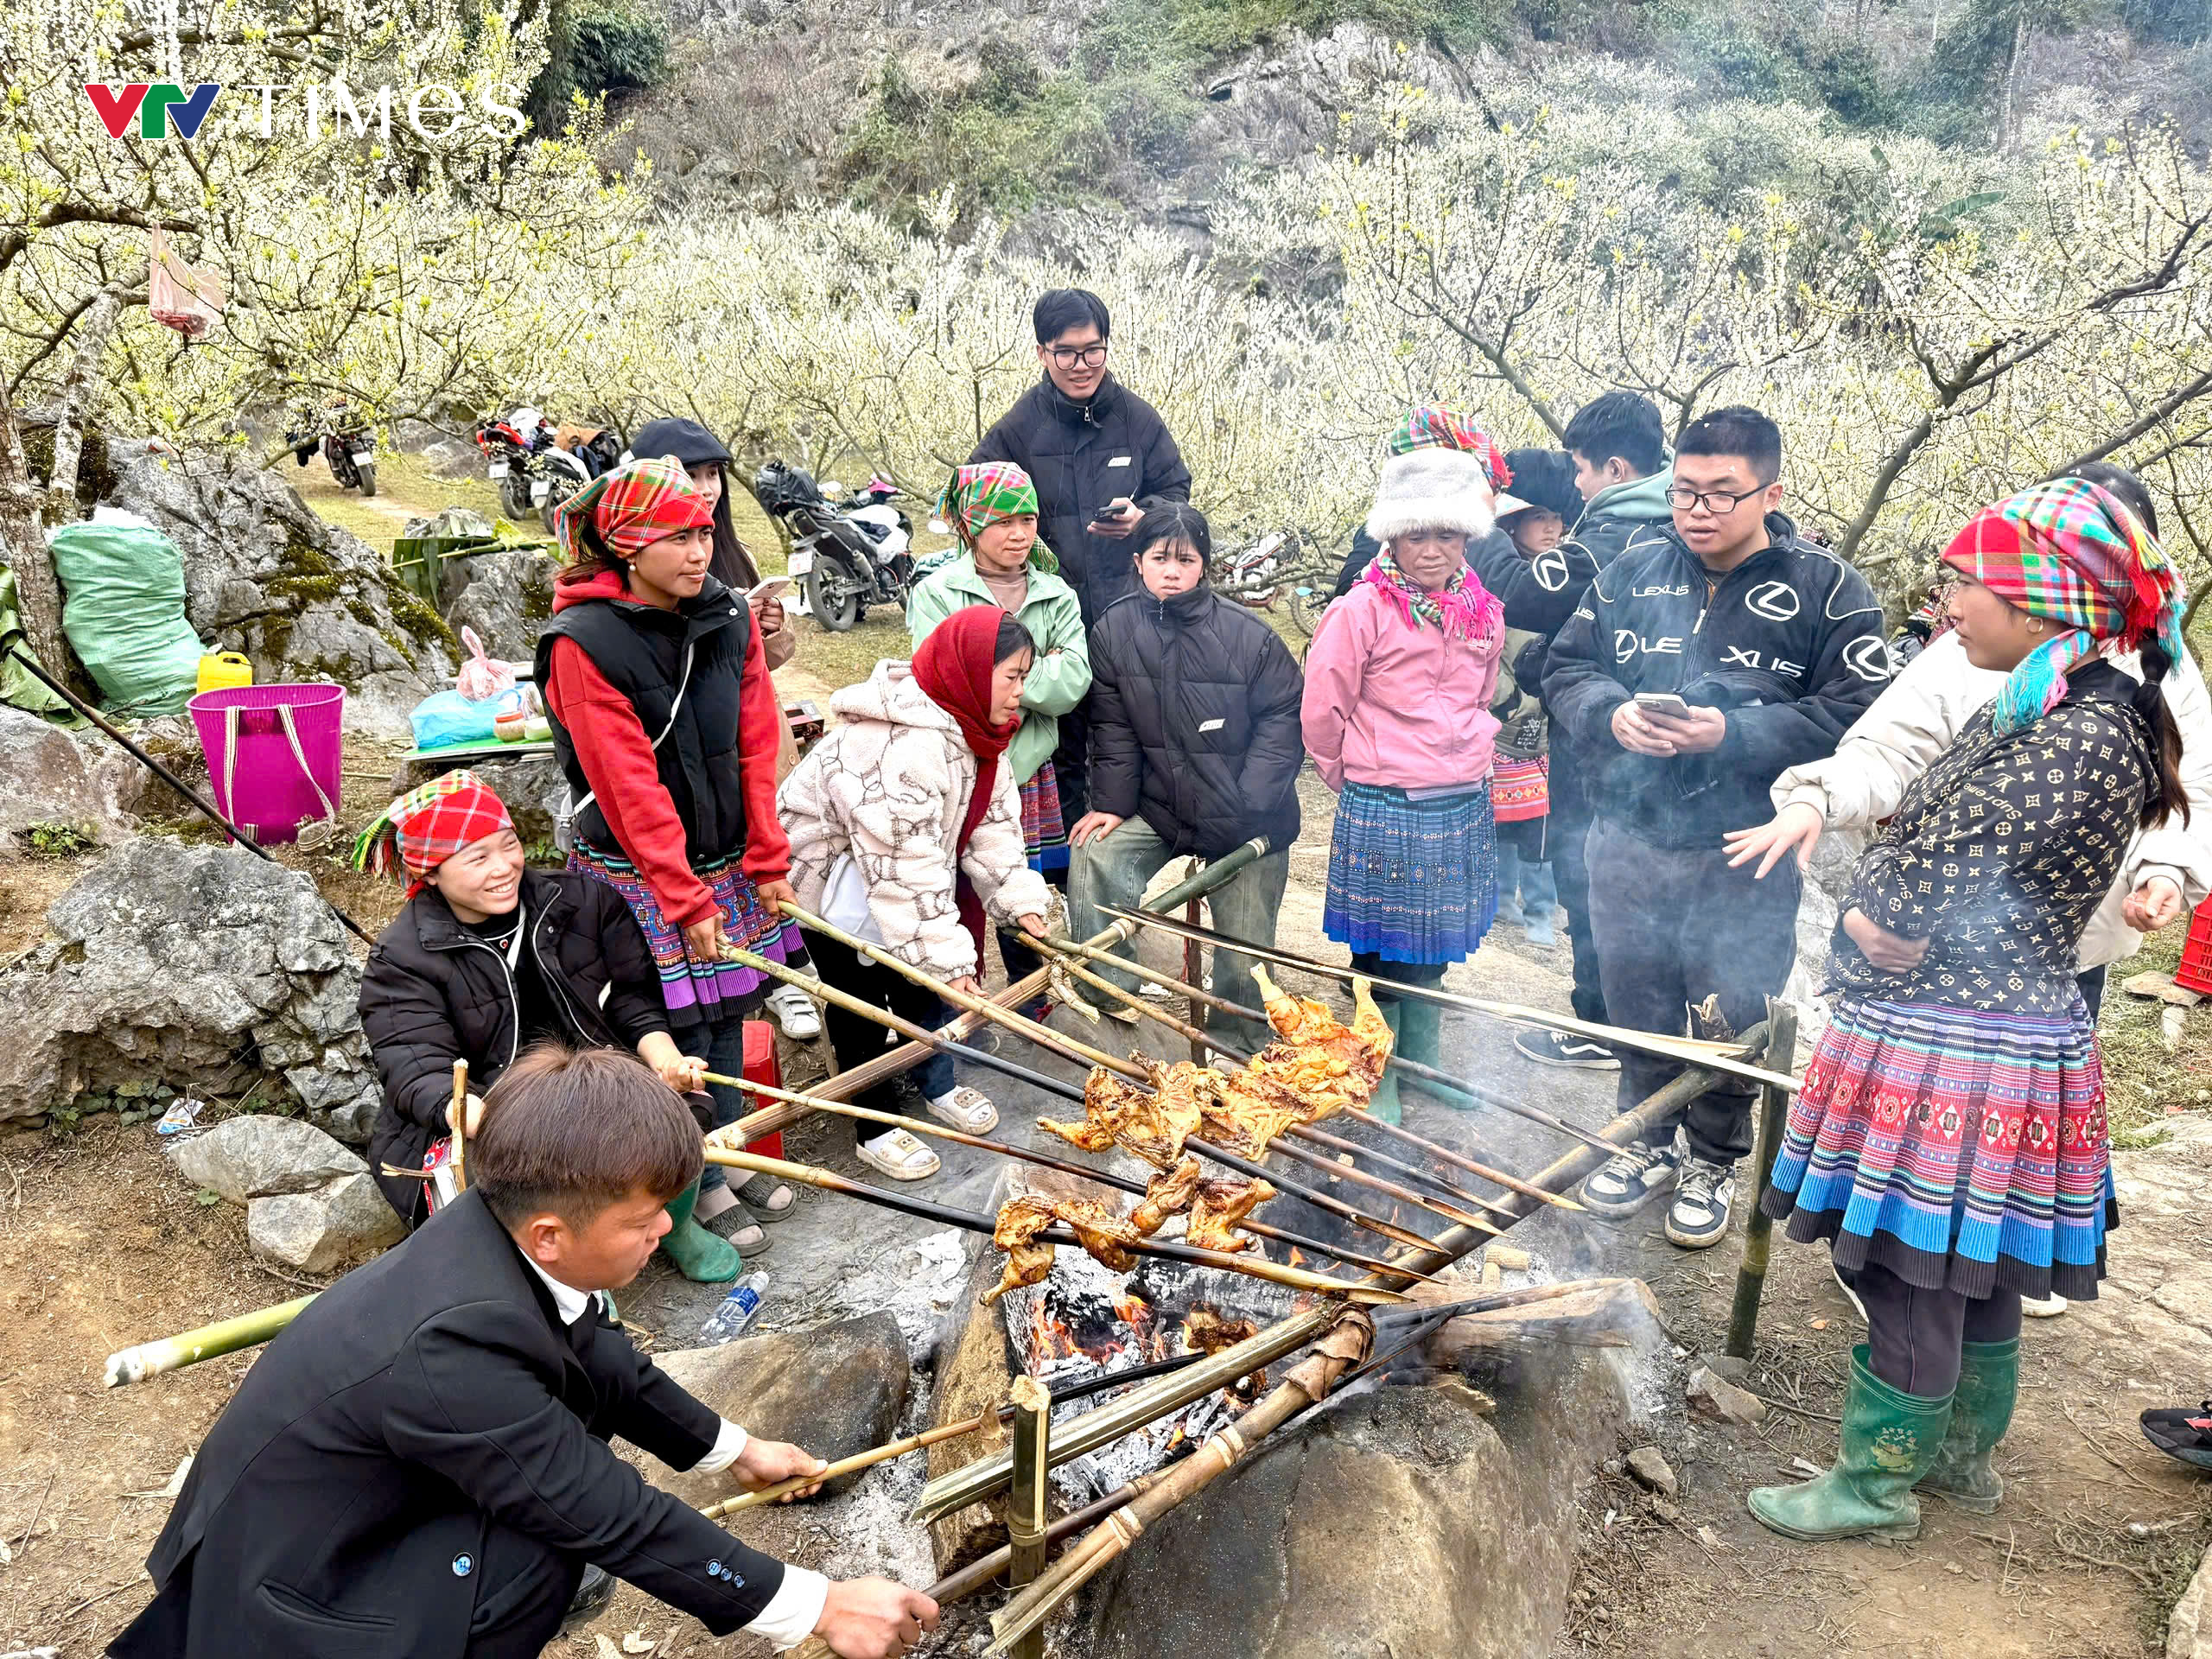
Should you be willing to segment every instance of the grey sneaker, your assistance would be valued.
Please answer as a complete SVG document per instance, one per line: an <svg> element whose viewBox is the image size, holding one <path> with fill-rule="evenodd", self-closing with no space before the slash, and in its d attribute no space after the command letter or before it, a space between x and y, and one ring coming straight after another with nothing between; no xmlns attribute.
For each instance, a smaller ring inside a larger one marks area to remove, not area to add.
<svg viewBox="0 0 2212 1659"><path fill-rule="evenodd" d="M1676 1192L1664 1227L1667 1238L1685 1249L1711 1247L1725 1235L1729 1226L1733 1185L1733 1166L1707 1162L1692 1154L1682 1158Z"/></svg>
<svg viewBox="0 0 2212 1659"><path fill-rule="evenodd" d="M1675 1182L1677 1156L1672 1146L1656 1147L1641 1141L1631 1142L1584 1182L1581 1201L1591 1212L1611 1219L1632 1216Z"/></svg>

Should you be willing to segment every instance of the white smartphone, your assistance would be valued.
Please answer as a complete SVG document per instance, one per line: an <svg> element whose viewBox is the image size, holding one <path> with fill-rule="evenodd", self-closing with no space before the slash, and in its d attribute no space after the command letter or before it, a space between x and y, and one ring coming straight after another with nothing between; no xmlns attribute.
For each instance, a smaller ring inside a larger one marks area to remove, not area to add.
<svg viewBox="0 0 2212 1659"><path fill-rule="evenodd" d="M1633 699L1641 709L1675 718L1688 719L1690 715L1690 707L1681 696L1675 693L1637 692Z"/></svg>
<svg viewBox="0 0 2212 1659"><path fill-rule="evenodd" d="M765 579L747 591L746 597L748 602L763 601L779 599L793 584L788 576L772 576Z"/></svg>

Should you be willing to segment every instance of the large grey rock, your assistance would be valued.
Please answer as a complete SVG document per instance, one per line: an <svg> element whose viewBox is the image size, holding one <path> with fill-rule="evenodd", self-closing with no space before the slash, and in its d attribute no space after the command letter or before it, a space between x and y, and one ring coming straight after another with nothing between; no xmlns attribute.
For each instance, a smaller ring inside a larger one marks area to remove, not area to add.
<svg viewBox="0 0 2212 1659"><path fill-rule="evenodd" d="M0 1004L10 1009L12 1040L0 1047L0 1124L42 1114L79 1095L165 1082L181 1090L206 1087L211 1075L233 1075L234 1060L317 1076L311 1121L341 1138L360 1139L378 1094L353 1010L361 977L339 922L307 876L230 847L195 847L141 837L127 842L67 890L48 911L48 938L0 976Z"/></svg>
<svg viewBox="0 0 2212 1659"><path fill-rule="evenodd" d="M473 768L505 804L525 846L549 847L553 840L555 815L568 797L568 782L554 756L543 753L473 761ZM410 773L419 780L424 769L418 764Z"/></svg>
<svg viewBox="0 0 2212 1659"><path fill-rule="evenodd" d="M560 566L551 556L531 549L514 549L446 561L442 569L443 615L457 637L463 626L473 627L491 657L511 661L528 661L551 614L553 581Z"/></svg>
<svg viewBox="0 0 2212 1659"><path fill-rule="evenodd" d="M2164 1659L2212 1659L2212 1549L2207 1549L2191 1580L2170 1616Z"/></svg>
<svg viewBox="0 0 2212 1659"><path fill-rule="evenodd" d="M1507 1379L1484 1382L1497 1402L1494 1416L1464 1387L1386 1388L1335 1402L1295 1429L1281 1433L1150 1529L1089 1591L1098 1659L1209 1659L1265 1653L1271 1659L1341 1659L1344 1656L1548 1653L1562 1621L1575 1557L1575 1487L1611 1447L1626 1407L1610 1364L1588 1351L1563 1351L1529 1361Z"/></svg>
<svg viewBox="0 0 2212 1659"><path fill-rule="evenodd" d="M247 1206L247 1227L250 1247L264 1257L308 1273L328 1272L361 1259L404 1236L405 1228L368 1173L347 1175L314 1191L254 1198Z"/></svg>
<svg viewBox="0 0 2212 1659"><path fill-rule="evenodd" d="M362 1160L320 1128L297 1119L256 1114L231 1118L204 1133L171 1146L168 1156L181 1176L237 1204L274 1195L309 1192L367 1168Z"/></svg>
<svg viewBox="0 0 2212 1659"><path fill-rule="evenodd" d="M113 740L94 729L74 734L103 805L126 823L132 818L178 819L198 816L176 791ZM206 792L207 767L198 736L188 715L147 718L125 728L133 741L184 782Z"/></svg>
<svg viewBox="0 0 2212 1659"><path fill-rule="evenodd" d="M659 1354L656 1361L664 1371L709 1407L767 1440L797 1442L829 1461L853 1455L891 1439L906 1408L911 1379L907 1345L894 1317L887 1312L816 1327L805 1332L742 1338L720 1346ZM728 1476L676 1476L661 1482L688 1503L706 1503L728 1495ZM861 1477L857 1473L828 1484L830 1496L849 1489Z"/></svg>
<svg viewBox="0 0 2212 1659"><path fill-rule="evenodd" d="M408 713L453 671L453 645L442 620L396 579L373 548L317 517L283 478L282 468L264 469L250 458L223 454L182 455L144 440L111 439L108 452L115 504L144 516L177 543L184 561L188 618L195 632L219 651L241 651L252 661L257 683L335 680L347 688L347 726L391 737L406 735Z"/></svg>
<svg viewBox="0 0 2212 1659"><path fill-rule="evenodd" d="M7 785L0 791L0 854L23 851L33 825L65 824L100 842L124 839L135 830L135 821L118 806L113 788L93 769L91 753L65 730L28 711L0 703L0 777Z"/></svg>

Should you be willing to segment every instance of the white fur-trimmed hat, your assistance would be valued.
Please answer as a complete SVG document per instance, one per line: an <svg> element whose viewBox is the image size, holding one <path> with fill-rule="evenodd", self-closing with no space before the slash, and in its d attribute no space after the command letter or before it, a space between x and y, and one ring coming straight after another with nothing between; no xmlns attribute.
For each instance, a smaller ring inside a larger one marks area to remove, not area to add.
<svg viewBox="0 0 2212 1659"><path fill-rule="evenodd" d="M1396 537L1421 528L1459 531L1474 539L1488 534L1500 514L1520 510L1528 504L1493 489L1482 461L1472 453L1442 448L1426 448L1389 457L1383 465L1365 530L1377 542L1386 543Z"/></svg>

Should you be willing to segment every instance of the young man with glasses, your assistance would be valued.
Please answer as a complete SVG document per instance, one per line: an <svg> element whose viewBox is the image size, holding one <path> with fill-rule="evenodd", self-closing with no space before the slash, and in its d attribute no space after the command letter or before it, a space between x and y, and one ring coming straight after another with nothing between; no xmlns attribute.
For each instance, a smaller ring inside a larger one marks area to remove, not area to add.
<svg viewBox="0 0 2212 1659"><path fill-rule="evenodd" d="M1750 1029L1783 987L1795 958L1798 880L1793 865L1761 880L1730 866L1723 836L1767 815L1767 790L1783 770L1827 755L1891 676L1880 609L1865 580L1783 516L1779 429L1757 410L1722 408L1694 422L1679 438L1668 499L1672 522L1640 530L1592 583L1548 654L1545 701L1576 748L1596 820L1586 846L1592 918L1607 1018L1617 1027L1680 1035L1724 1037ZM1677 1155L1672 1122L1626 1148L1586 1182L1584 1201L1601 1216L1625 1217L1673 1186L1666 1236L1684 1249L1709 1247L1728 1230L1734 1163L1752 1147L1750 1085L1729 1082L1706 1090L1681 1113L1688 1151ZM1619 1098L1625 1110L1677 1076L1680 1065L1624 1051Z"/></svg>
<svg viewBox="0 0 2212 1659"><path fill-rule="evenodd" d="M1033 308L1033 326L1042 378L985 434L969 462L1012 461L1030 475L1039 499L1039 536L1058 560L1058 575L1074 588L1086 627L1135 584L1128 539L1153 505L1190 501L1192 480L1172 435L1154 407L1119 383L1109 367L1110 313L1102 298L1081 289L1057 289L1043 294ZM1059 718L1059 743L1052 759L1065 821L1071 824L1088 810L1088 721L1080 707Z"/></svg>

